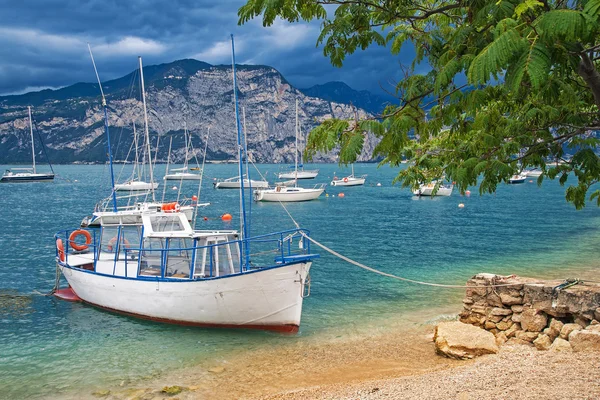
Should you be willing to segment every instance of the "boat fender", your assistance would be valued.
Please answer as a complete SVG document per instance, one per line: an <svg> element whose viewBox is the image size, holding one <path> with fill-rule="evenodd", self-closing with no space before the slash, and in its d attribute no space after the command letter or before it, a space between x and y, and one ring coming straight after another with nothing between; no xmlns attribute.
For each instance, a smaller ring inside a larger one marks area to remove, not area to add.
<svg viewBox="0 0 600 400"><path fill-rule="evenodd" d="M109 240L109 241L107 245L107 250L109 251L113 251L114 247L118 240L116 236ZM126 238L123 238L123 243L126 249L128 249L131 247L130 244Z"/></svg>
<svg viewBox="0 0 600 400"><path fill-rule="evenodd" d="M90 232L82 229L79 229L72 232L69 237L69 244L74 250L78 251L82 251L87 250L92 242L92 238ZM75 239L82 234L85 238L85 244L80 244L76 243Z"/></svg>
<svg viewBox="0 0 600 400"><path fill-rule="evenodd" d="M64 247L62 239L57 239L56 241L56 245L59 258L61 262L64 262L65 260L65 254Z"/></svg>
<svg viewBox="0 0 600 400"><path fill-rule="evenodd" d="M342 180L346 183L348 182L348 178L346 177Z"/></svg>

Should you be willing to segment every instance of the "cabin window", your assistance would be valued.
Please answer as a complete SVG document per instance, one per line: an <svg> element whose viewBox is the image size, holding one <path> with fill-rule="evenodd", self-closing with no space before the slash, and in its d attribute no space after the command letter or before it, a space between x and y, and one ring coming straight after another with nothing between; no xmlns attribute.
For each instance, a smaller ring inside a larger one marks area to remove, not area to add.
<svg viewBox="0 0 600 400"><path fill-rule="evenodd" d="M152 230L156 232L183 231L185 229L179 217L180 216L156 216L151 218L151 222Z"/></svg>
<svg viewBox="0 0 600 400"><path fill-rule="evenodd" d="M190 278L190 269L193 252L193 240L188 238L171 238L169 241L169 249L166 256L166 262L165 277L174 278Z"/></svg>
<svg viewBox="0 0 600 400"><path fill-rule="evenodd" d="M117 244L119 230L118 226L111 227L110 225L103 227L101 243L101 250L104 252L115 253L118 247Z"/></svg>
<svg viewBox="0 0 600 400"><path fill-rule="evenodd" d="M150 238L144 238L138 275L141 276L161 276L162 259L165 247L166 239L156 238Z"/></svg>

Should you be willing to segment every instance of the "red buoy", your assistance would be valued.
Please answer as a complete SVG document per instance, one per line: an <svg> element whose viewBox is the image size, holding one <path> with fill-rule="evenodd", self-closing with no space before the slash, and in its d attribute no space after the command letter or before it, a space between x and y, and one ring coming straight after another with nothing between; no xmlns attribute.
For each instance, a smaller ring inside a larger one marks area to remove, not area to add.
<svg viewBox="0 0 600 400"><path fill-rule="evenodd" d="M232 216L230 214L226 213L221 216L222 221L224 221L228 222L232 220Z"/></svg>

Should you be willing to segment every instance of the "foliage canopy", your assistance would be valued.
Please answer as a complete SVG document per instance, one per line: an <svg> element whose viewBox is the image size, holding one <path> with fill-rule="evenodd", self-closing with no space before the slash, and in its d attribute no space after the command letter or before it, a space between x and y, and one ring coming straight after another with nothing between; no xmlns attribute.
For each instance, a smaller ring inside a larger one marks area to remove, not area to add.
<svg viewBox="0 0 600 400"><path fill-rule="evenodd" d="M373 155L383 157L383 163L397 165L406 159L415 162L395 178L404 186L417 187L419 183L445 176L456 183L461 192L478 184L480 193L490 193L522 168L539 167L545 172L537 181L541 184L544 177L557 178L563 186L570 178L565 197L578 208L584 207L587 197L600 203L600 191L589 188L600 180L600 160L595 151L599 143L594 131L600 129L600 0L268 0L249 0L238 11L241 24L262 15L263 25L270 26L277 17L291 22L322 20L318 43L335 66L342 66L346 55L373 45L387 45L393 54L398 54L408 42L414 46L416 55L411 65L402 67L404 77L395 88L398 104L387 106L382 115L364 120L327 120L310 133L307 155L340 147L340 163L354 162L361 151L365 135L369 132L381 139ZM417 66L425 60L432 67L428 73L417 73Z"/></svg>

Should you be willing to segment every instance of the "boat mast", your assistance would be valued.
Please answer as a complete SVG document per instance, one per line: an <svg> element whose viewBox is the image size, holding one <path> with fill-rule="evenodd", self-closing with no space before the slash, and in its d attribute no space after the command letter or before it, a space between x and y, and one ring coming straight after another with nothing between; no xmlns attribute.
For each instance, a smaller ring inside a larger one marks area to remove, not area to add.
<svg viewBox="0 0 600 400"><path fill-rule="evenodd" d="M249 247L246 241L248 236L246 223L245 202L244 193L243 166L243 154L244 150L242 146L241 135L241 130L239 116L237 92L237 84L235 62L235 56L234 39L233 34L231 34L232 56L233 87L237 133L238 155L239 164L240 186L240 206L241 210L240 221L242 238L241 243L243 252L246 257L240 257L240 272L244 269L249 258Z"/></svg>
<svg viewBox="0 0 600 400"><path fill-rule="evenodd" d="M296 144L295 153L295 187L297 187L298 182L298 99L296 99L296 113L295 134L295 146Z"/></svg>
<svg viewBox="0 0 600 400"><path fill-rule="evenodd" d="M246 124L245 111L245 107L243 107L242 110L243 121L244 141L245 164L246 172L246 178L248 179L250 188L251 190L251 185L250 181L248 159L249 157L247 149L247 135Z"/></svg>
<svg viewBox="0 0 600 400"><path fill-rule="evenodd" d="M149 133L147 113L146 103L145 98L145 92L143 72L142 61L142 57L140 56L138 57L139 63L140 76L140 80L142 95L142 99L144 115L144 123L145 135L147 146L149 169L152 198L153 201L156 201L155 197L154 182L153 176L152 157L150 140Z"/></svg>
<svg viewBox="0 0 600 400"><path fill-rule="evenodd" d="M170 139L168 155L166 169L165 173L165 177L168 175L170 162L170 157L172 146L172 142L173 138L171 135ZM164 202L166 191L167 184L165 182L163 185L162 200L160 201L164 203Z"/></svg>
<svg viewBox="0 0 600 400"><path fill-rule="evenodd" d="M104 123L105 133L107 137L107 145L109 160L109 166L111 178L111 184L113 203L113 211L117 212L117 201L115 188L115 184L113 162L111 149L110 138L108 123L107 108L107 103L103 91L101 83L99 76L92 53L90 44L88 42L88 48L91 58L101 93L102 100L102 104L104 111Z"/></svg>
<svg viewBox="0 0 600 400"><path fill-rule="evenodd" d="M185 170L187 170L188 164L188 159L189 143L187 142L191 142L191 138L188 139L187 124L184 120L184 139L186 148L185 149L185 153L184 166Z"/></svg>
<svg viewBox="0 0 600 400"><path fill-rule="evenodd" d="M33 172L35 175L36 171L35 152L34 143L33 128L32 121L31 106L28 106L29 123L30 127L31 142L32 148L32 162Z"/></svg>
<svg viewBox="0 0 600 400"><path fill-rule="evenodd" d="M133 128L134 141L135 151L135 160L134 169L133 180L135 181L137 175L137 180L141 180L141 174L139 170L139 158L138 145L139 147L138 140L135 126L135 122L132 124Z"/></svg>

